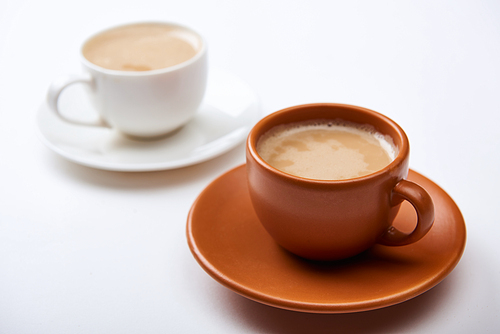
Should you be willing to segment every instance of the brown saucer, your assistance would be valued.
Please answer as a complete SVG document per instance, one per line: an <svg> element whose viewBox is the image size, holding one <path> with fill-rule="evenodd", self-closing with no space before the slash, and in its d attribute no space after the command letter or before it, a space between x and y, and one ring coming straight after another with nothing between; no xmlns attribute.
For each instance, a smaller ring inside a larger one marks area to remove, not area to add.
<svg viewBox="0 0 500 334"><path fill-rule="evenodd" d="M187 225L187 235L189 246L195 258L208 274L223 285L241 295L258 302L279 308L312 313L343 313L370 310L393 305L410 299L432 288L444 279L458 263L465 248L466 232L464 220L454 201L437 185L423 176L411 170L408 179L418 183L426 189L434 201L436 216L434 226L424 238L411 245L395 247L377 245L356 257L336 262L314 262L297 257L278 246L262 227L255 214L250 201L247 186L245 164L227 172L212 182L199 196L190 210ZM405 232L414 228L416 217L413 208L404 202L394 224Z"/></svg>

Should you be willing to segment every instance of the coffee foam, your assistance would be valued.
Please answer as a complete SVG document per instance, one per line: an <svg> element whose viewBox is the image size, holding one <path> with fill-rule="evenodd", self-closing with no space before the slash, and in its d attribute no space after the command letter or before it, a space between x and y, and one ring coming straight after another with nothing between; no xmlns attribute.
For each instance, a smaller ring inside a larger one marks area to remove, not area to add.
<svg viewBox="0 0 500 334"><path fill-rule="evenodd" d="M186 61L194 57L202 49L202 41L197 35L186 29L172 25L157 23L144 23L118 27L103 32L95 36L86 42L82 49L82 53L87 60L94 64L104 68L123 71L144 71L155 70L170 67Z"/></svg>
<svg viewBox="0 0 500 334"><path fill-rule="evenodd" d="M264 160L276 168L291 174L316 179L345 179L370 174L390 163L397 156L398 151L391 137L380 133L372 126L368 124L358 124L338 119L336 120L317 120L280 125L273 128L262 136L257 143L257 151ZM362 153L359 149L342 144L332 137L334 132L345 138L347 143L362 142L364 146L372 145L367 154ZM371 159L379 164L384 158L387 163L372 168ZM371 156L376 150L380 157L373 160ZM321 139L311 139L311 135ZM379 155L385 153L387 158Z"/></svg>

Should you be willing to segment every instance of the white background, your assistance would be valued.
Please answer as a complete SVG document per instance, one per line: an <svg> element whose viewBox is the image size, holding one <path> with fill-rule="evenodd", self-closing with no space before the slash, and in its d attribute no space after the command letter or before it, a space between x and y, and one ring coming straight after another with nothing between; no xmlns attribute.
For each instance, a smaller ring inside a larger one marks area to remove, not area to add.
<svg viewBox="0 0 500 334"><path fill-rule="evenodd" d="M47 0L0 0L0 333L416 333L497 333L500 329L500 195L500 101L500 1L284 1L262 0L243 1L151 0L132 1L102 0L70 1ZM261 97L264 115L295 104L318 102L339 102L363 106L388 115L404 128L411 141L411 167L437 183L454 198L462 212L469 230L466 250L458 266L441 284L411 301L381 310L345 315L316 315L280 310L248 300L222 287L205 273L190 254L185 237L186 214L197 195L218 175L244 162L244 144L209 162L177 170L145 173L123 173L94 170L64 160L42 145L35 133L35 113L45 97L48 84L59 75L80 72L78 53L80 44L88 35L113 25L142 20L176 21L200 31L208 41L211 66L231 71L249 83Z"/></svg>

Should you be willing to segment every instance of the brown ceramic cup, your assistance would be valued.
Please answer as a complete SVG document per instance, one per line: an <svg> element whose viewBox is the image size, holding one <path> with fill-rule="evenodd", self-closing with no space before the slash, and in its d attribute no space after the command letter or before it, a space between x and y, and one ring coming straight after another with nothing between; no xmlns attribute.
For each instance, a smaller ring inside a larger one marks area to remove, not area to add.
<svg viewBox="0 0 500 334"><path fill-rule="evenodd" d="M406 180L409 169L409 143L406 135L400 126L386 116L368 109L351 105L322 103L294 106L274 113L264 118L255 125L248 136L246 150L248 187L253 207L261 223L274 240L285 249L304 258L316 260L335 260L350 257L362 252L376 244L391 246L401 246L416 242L424 236L432 226L434 219L434 207L430 195L417 184ZM365 176L343 180L317 180L292 175L281 171L267 164L257 153L256 146L258 139L274 126L315 119L340 119L361 124L370 124L379 132L392 138L399 151L395 159L387 167ZM404 199L412 204L417 214L416 226L411 233L400 232L392 223Z"/></svg>

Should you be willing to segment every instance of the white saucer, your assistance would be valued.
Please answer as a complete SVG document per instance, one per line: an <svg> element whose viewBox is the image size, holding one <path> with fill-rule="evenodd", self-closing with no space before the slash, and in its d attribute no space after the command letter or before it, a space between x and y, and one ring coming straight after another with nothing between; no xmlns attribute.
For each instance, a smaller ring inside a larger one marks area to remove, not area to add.
<svg viewBox="0 0 500 334"><path fill-rule="evenodd" d="M99 169L118 171L148 171L174 169L206 161L228 151L245 139L250 129L260 119L260 105L258 97L245 82L231 74L220 70L210 70L205 99L197 114L192 121L170 136L156 140L136 140L126 137L111 129L72 125L62 121L49 110L47 103L43 103L38 110L36 120L39 136L46 146L67 159L79 164ZM85 96L82 85L74 85L67 88L61 97L59 105L62 111L80 119L96 116Z"/></svg>

